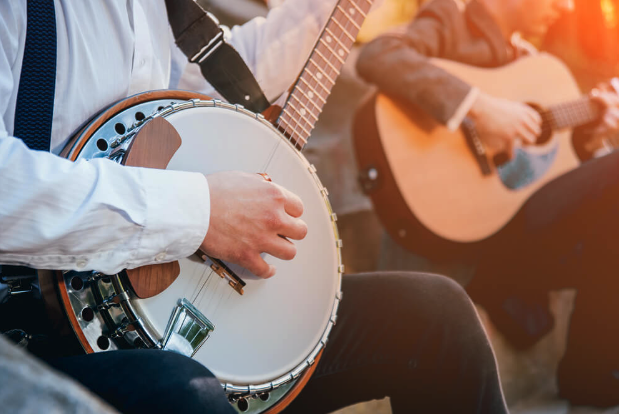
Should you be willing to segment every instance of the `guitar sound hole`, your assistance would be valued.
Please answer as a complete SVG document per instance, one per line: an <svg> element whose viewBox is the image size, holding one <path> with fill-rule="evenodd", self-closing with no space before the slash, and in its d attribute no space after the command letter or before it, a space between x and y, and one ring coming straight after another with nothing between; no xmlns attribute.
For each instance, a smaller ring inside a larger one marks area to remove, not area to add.
<svg viewBox="0 0 619 414"><path fill-rule="evenodd" d="M93 309L89 307L86 307L82 310L81 315L82 319L87 322L89 322L93 320L94 318L94 313Z"/></svg>
<svg viewBox="0 0 619 414"><path fill-rule="evenodd" d="M72 288L77 291L81 290L83 288L84 284L83 280L79 276L75 276L71 279L70 283Z"/></svg>
<svg viewBox="0 0 619 414"><path fill-rule="evenodd" d="M104 336L100 336L97 340L97 344L100 349L102 350L106 350L108 349L110 345L110 339Z"/></svg>
<svg viewBox="0 0 619 414"><path fill-rule="evenodd" d="M136 112L135 115L135 119L138 121L143 121L141 120L145 119L145 117L144 113L140 112Z"/></svg>
<svg viewBox="0 0 619 414"><path fill-rule="evenodd" d="M125 128L124 124L120 123L116 123L114 128L117 134L122 135L126 132L126 128Z"/></svg>
<svg viewBox="0 0 619 414"><path fill-rule="evenodd" d="M270 399L270 395L267 391L267 393L262 393L258 395L260 399L261 400L265 402L269 400Z"/></svg>
<svg viewBox="0 0 619 414"><path fill-rule="evenodd" d="M242 398L238 400L237 406L240 411L244 412L248 410L249 409L249 405L248 401L244 398Z"/></svg>

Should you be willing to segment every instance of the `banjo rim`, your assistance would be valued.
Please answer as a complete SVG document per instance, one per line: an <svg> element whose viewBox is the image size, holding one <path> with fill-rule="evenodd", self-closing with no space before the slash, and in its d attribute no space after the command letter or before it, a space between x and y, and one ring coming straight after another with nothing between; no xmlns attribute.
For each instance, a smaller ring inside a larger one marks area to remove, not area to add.
<svg viewBox="0 0 619 414"><path fill-rule="evenodd" d="M137 94L121 100L109 106L90 120L68 141L60 155L62 157L74 161L78 158L84 146L101 127L112 118L121 112L134 106L152 101L168 99L177 99L181 101L196 99L211 101L215 99L207 95L185 90L156 90ZM80 325L75 313L70 310L74 308L70 303L68 288L64 280L64 275L62 271L54 271L54 278L58 289L57 296L60 300L63 310L76 337L86 353L96 353L88 341ZM291 388L279 399L263 412L270 414L276 414L281 412L292 402L305 386L315 371L324 351L324 345L314 359L314 363L308 366L294 382Z"/></svg>

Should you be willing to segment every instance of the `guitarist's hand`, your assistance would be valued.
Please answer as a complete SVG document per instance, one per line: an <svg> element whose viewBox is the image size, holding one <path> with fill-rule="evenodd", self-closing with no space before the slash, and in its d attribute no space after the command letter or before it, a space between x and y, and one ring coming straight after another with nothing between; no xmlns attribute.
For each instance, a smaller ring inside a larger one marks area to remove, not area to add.
<svg viewBox="0 0 619 414"><path fill-rule="evenodd" d="M477 99L470 110L469 115L475 122L480 137L491 156L504 151L511 159L513 155L513 148L517 141L521 141L526 144L534 144L541 131L542 120L540 115L528 105L518 102L493 97L482 92Z"/></svg>
<svg viewBox="0 0 619 414"><path fill-rule="evenodd" d="M267 278L275 274L275 267L266 263L259 254L264 252L284 260L292 260L296 254L296 246L286 238L297 240L303 239L307 233L307 225L299 218L303 212L303 205L299 197L277 184L266 181L260 175L237 172L222 172L206 176L209 184L211 205L209 229L200 249L212 257L238 264L260 277Z"/></svg>
<svg viewBox="0 0 619 414"><path fill-rule="evenodd" d="M593 89L590 94L593 100L599 103L603 109L603 115L600 121L592 132L596 138L602 138L614 135L619 131L619 95L607 84L600 84L597 88Z"/></svg>

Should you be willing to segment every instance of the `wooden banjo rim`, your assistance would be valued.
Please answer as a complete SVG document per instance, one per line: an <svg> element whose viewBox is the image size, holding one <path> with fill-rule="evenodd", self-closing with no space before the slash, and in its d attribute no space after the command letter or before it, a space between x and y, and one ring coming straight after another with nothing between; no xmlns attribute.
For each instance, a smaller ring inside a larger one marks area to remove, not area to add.
<svg viewBox="0 0 619 414"><path fill-rule="evenodd" d="M119 101L105 109L97 115L81 129L68 141L60 155L62 157L75 161L80 153L84 145L99 128L113 117L122 111L135 105L151 101L167 99L177 99L185 101L193 99L210 100L214 99L206 95L195 92L180 90L158 90L141 93L131 96Z"/></svg>

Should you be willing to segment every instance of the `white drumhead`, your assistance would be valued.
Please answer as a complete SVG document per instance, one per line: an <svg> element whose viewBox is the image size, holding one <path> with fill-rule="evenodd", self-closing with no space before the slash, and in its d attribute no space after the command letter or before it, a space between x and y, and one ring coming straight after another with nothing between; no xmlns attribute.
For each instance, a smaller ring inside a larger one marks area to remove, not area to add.
<svg viewBox="0 0 619 414"><path fill-rule="evenodd" d="M181 274L171 287L156 297L145 300L137 300L135 306L141 308L142 315L162 335L174 306L179 298L188 298L215 326L215 330L195 357L215 374L222 382L243 385L269 382L289 372L304 361L320 341L329 322L335 298L340 288L338 269L339 261L334 228L330 218L331 213L309 168L309 163L279 134L272 128L242 112L220 107L197 107L179 111L167 117L182 137L182 144L170 163L168 169L202 172L206 174L226 170L242 170L248 172L267 172L274 181L299 195L304 202L305 210L303 217L309 228L307 238L297 243L298 253L294 261L283 261L267 256L266 260L277 267L277 274L269 280L262 280L237 267L231 266L247 284L242 296L235 292L220 277L212 276L195 301L196 294L211 272L208 266L195 258L181 259Z"/></svg>

